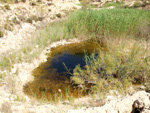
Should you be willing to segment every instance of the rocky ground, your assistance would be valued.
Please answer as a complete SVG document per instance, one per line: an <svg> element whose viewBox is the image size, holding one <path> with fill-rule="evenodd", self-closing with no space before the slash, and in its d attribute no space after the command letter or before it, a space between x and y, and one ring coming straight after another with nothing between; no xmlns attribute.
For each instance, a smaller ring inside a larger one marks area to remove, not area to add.
<svg viewBox="0 0 150 113"><path fill-rule="evenodd" d="M135 92L131 87L131 95L123 96L115 96L111 92L104 101L98 100L97 99L93 100L89 97L85 97L80 99L75 99L74 103L68 102L61 102L57 104L47 103L49 102L41 103L24 95L23 90L23 85L29 81L33 80L31 73L33 69L46 59L45 53L47 52L45 49L38 58L29 63L22 62L21 64L15 64L10 73L5 72L9 75L4 78L6 79L0 80L0 113L61 113L65 112L72 113L84 113L82 112L91 113L128 113L132 111L132 109L137 110L141 112L148 113L150 112L150 94L143 91ZM0 55L8 53L14 51L18 50L25 42L33 36L36 30L42 27L45 27L48 23L59 20L67 15L69 11L80 8L81 7L77 5L80 1L70 1L66 0L66 1L57 0L55 1L40 1L38 2L28 1L25 3L20 2L15 4L10 4L8 5L0 2L0 17L0 31L3 35L0 35ZM79 41L75 39L68 42L64 40L52 44L49 48L54 47L58 45L66 44Z"/></svg>
<svg viewBox="0 0 150 113"><path fill-rule="evenodd" d="M53 2L50 1L34 2L36 5L31 5L32 2L20 3L22 2L15 4L11 4L7 5L7 4L0 3L0 14L3 16L0 16L0 40L0 53L6 52L11 50L14 49L18 49L20 45L21 45L25 42L27 38L31 38L31 35L37 28L42 27L48 25L48 23L55 21L67 15L69 11L74 10L80 8L80 7L75 4L80 3L77 1L66 1L56 0Z"/></svg>
<svg viewBox="0 0 150 113"><path fill-rule="evenodd" d="M90 4L90 5L95 8L103 8L103 7L112 9L113 8L132 8L143 9L150 10L150 1L148 0L94 0L88 3ZM121 4L119 5L116 4Z"/></svg>
<svg viewBox="0 0 150 113"><path fill-rule="evenodd" d="M83 109L82 107L82 109L74 110L69 110L68 113L150 113L150 94L145 92L146 91L141 91L137 92L132 95L128 95L124 97L117 98L111 97L113 96L109 96L108 95L107 100L104 106L98 107L87 108Z"/></svg>

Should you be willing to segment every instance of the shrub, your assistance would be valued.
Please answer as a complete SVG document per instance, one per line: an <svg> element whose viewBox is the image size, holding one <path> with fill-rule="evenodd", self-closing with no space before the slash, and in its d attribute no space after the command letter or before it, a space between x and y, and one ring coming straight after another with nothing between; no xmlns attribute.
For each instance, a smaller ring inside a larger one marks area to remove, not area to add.
<svg viewBox="0 0 150 113"><path fill-rule="evenodd" d="M34 15L33 14L30 18L30 19L36 21L34 22L38 21L38 16Z"/></svg>
<svg viewBox="0 0 150 113"><path fill-rule="evenodd" d="M35 15L32 15L30 18L30 19L36 21L34 22L41 21L43 20L43 17L41 16L39 17Z"/></svg>
<svg viewBox="0 0 150 113"><path fill-rule="evenodd" d="M0 37L4 37L2 36L4 35L2 31L0 31Z"/></svg>
<svg viewBox="0 0 150 113"><path fill-rule="evenodd" d="M102 7L107 7L114 6L118 8L124 5L123 3L117 2L107 2L109 3L105 3Z"/></svg>
<svg viewBox="0 0 150 113"><path fill-rule="evenodd" d="M16 17L12 18L13 23L18 24L20 24L20 22L18 21Z"/></svg>
<svg viewBox="0 0 150 113"><path fill-rule="evenodd" d="M8 5L3 6L6 8L4 9L10 10L10 6Z"/></svg>
<svg viewBox="0 0 150 113"><path fill-rule="evenodd" d="M32 24L33 22L34 21L30 18L27 18L26 21L27 22Z"/></svg>
<svg viewBox="0 0 150 113"><path fill-rule="evenodd" d="M13 2L17 3L20 1L16 0Z"/></svg>
<svg viewBox="0 0 150 113"><path fill-rule="evenodd" d="M61 13L56 14L57 17L60 18L61 18Z"/></svg>
<svg viewBox="0 0 150 113"><path fill-rule="evenodd" d="M37 0L37 2L42 2L42 0Z"/></svg>
<svg viewBox="0 0 150 113"><path fill-rule="evenodd" d="M25 3L27 1L25 0L20 0Z"/></svg>
<svg viewBox="0 0 150 113"><path fill-rule="evenodd" d="M50 12L53 10L49 9L47 10Z"/></svg>
<svg viewBox="0 0 150 113"><path fill-rule="evenodd" d="M133 6L135 8L142 6L142 3L138 2L135 2Z"/></svg>
<svg viewBox="0 0 150 113"><path fill-rule="evenodd" d="M127 87L130 83L139 84L144 83L150 76L150 65L147 64L147 61L145 63L145 57L147 57L147 52L140 47L136 45L134 45L130 51L125 54L123 53L125 52L120 52L116 50L112 50L100 52L98 56L95 56L95 54L92 54L90 57L86 56L85 59L86 65L84 69L81 68L80 65L76 66L76 67L73 71L73 75L71 78L74 84L82 86L86 89L89 88L89 84L93 84L90 88L90 90L94 91L98 91L103 90L107 88L108 90L113 89L123 89ZM150 62L150 58L149 60L148 62Z"/></svg>
<svg viewBox="0 0 150 113"><path fill-rule="evenodd" d="M4 29L11 31L13 30L13 28L14 24L10 21L6 21L8 22L4 24Z"/></svg>

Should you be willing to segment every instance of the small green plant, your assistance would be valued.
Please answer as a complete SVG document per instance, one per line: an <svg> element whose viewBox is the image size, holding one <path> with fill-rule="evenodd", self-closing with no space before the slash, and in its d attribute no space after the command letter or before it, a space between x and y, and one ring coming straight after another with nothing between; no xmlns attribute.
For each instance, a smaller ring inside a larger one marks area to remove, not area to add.
<svg viewBox="0 0 150 113"><path fill-rule="evenodd" d="M5 23L3 27L4 27L4 29L11 31L13 31L14 24L12 22L8 20L7 23Z"/></svg>
<svg viewBox="0 0 150 113"><path fill-rule="evenodd" d="M56 14L57 17L60 18L61 18L61 13Z"/></svg>
<svg viewBox="0 0 150 113"><path fill-rule="evenodd" d="M13 19L12 17L12 22L15 24L20 24L20 23L15 16Z"/></svg>
<svg viewBox="0 0 150 113"><path fill-rule="evenodd" d="M41 21L45 18L41 16L39 18L38 16L38 21Z"/></svg>
<svg viewBox="0 0 150 113"><path fill-rule="evenodd" d="M69 101L70 102L73 104L75 98L71 95L71 97L70 95L68 99Z"/></svg>
<svg viewBox="0 0 150 113"><path fill-rule="evenodd" d="M37 2L42 2L42 0L37 0Z"/></svg>
<svg viewBox="0 0 150 113"><path fill-rule="evenodd" d="M10 10L10 6L8 4L4 6L6 8L4 9Z"/></svg>
<svg viewBox="0 0 150 113"><path fill-rule="evenodd" d="M139 2L135 2L133 6L135 8L141 7L142 5L143 4Z"/></svg>
<svg viewBox="0 0 150 113"><path fill-rule="evenodd" d="M47 10L50 12L53 10L49 9Z"/></svg>
<svg viewBox="0 0 150 113"><path fill-rule="evenodd" d="M30 19L35 21L36 23L38 20L38 16L34 15L33 14L30 18Z"/></svg>
<svg viewBox="0 0 150 113"><path fill-rule="evenodd" d="M25 3L27 1L25 0L20 0Z"/></svg>
<svg viewBox="0 0 150 113"><path fill-rule="evenodd" d="M22 96L17 95L15 99L13 100L18 101L26 102L25 101L27 100Z"/></svg>
<svg viewBox="0 0 150 113"><path fill-rule="evenodd" d="M14 3L14 0L0 0L0 2L5 3L11 4Z"/></svg>
<svg viewBox="0 0 150 113"><path fill-rule="evenodd" d="M2 31L0 31L0 37L3 37L4 35Z"/></svg>
<svg viewBox="0 0 150 113"><path fill-rule="evenodd" d="M33 22L34 21L30 18L27 18L26 21L27 22L32 24Z"/></svg>
<svg viewBox="0 0 150 113"><path fill-rule="evenodd" d="M102 7L108 7L113 6L117 8L119 8L125 4L118 2L107 2L109 3L105 3Z"/></svg>

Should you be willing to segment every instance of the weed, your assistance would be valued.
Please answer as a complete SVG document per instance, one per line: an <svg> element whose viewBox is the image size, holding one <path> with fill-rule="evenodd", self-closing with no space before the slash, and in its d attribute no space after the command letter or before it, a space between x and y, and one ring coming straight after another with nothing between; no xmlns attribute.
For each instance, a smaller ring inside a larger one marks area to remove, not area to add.
<svg viewBox="0 0 150 113"><path fill-rule="evenodd" d="M17 95L15 99L13 100L18 101L20 101L25 102L26 100L27 99L22 96Z"/></svg>
<svg viewBox="0 0 150 113"><path fill-rule="evenodd" d="M20 0L25 3L27 1L25 0Z"/></svg>
<svg viewBox="0 0 150 113"><path fill-rule="evenodd" d="M2 31L0 31L0 37L3 37L4 35Z"/></svg>
<svg viewBox="0 0 150 113"><path fill-rule="evenodd" d="M39 17L35 15L32 15L30 18L30 19L36 21L34 22L41 21L43 20L43 17L41 16Z"/></svg>
<svg viewBox="0 0 150 113"><path fill-rule="evenodd" d="M33 22L34 21L30 18L27 18L26 21L27 22L32 24Z"/></svg>
<svg viewBox="0 0 150 113"><path fill-rule="evenodd" d="M20 24L20 23L15 16L13 19L12 17L12 22L16 24Z"/></svg>
<svg viewBox="0 0 150 113"><path fill-rule="evenodd" d="M47 10L50 12L53 10L49 9Z"/></svg>
<svg viewBox="0 0 150 113"><path fill-rule="evenodd" d="M0 111L3 113L12 113L11 104L7 102L6 102L2 104Z"/></svg>
<svg viewBox="0 0 150 113"><path fill-rule="evenodd" d="M57 17L60 18L61 18L61 13L56 14Z"/></svg>
<svg viewBox="0 0 150 113"><path fill-rule="evenodd" d="M135 8L142 6L142 3L138 2L135 2L133 6Z"/></svg>
<svg viewBox="0 0 150 113"><path fill-rule="evenodd" d="M0 0L0 2L6 3L10 4L15 2L12 0Z"/></svg>
<svg viewBox="0 0 150 113"><path fill-rule="evenodd" d="M70 103L71 102L72 105L73 103L75 98L71 95L71 97L70 95L68 99Z"/></svg>
<svg viewBox="0 0 150 113"><path fill-rule="evenodd" d="M14 24L12 22L8 21L8 22L4 24L4 29L11 31L13 30L13 28Z"/></svg>
<svg viewBox="0 0 150 113"><path fill-rule="evenodd" d="M118 2L107 2L101 7L105 7L116 6L114 7L119 8L125 4Z"/></svg>
<svg viewBox="0 0 150 113"><path fill-rule="evenodd" d="M4 9L10 10L10 6L8 4L4 6L6 8Z"/></svg>

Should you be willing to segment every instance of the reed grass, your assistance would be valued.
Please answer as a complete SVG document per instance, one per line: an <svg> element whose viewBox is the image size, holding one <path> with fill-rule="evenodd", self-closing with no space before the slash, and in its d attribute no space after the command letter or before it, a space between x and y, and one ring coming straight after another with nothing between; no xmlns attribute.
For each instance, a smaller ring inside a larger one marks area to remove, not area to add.
<svg viewBox="0 0 150 113"><path fill-rule="evenodd" d="M132 38L130 37L137 39L145 38L149 39L150 34L148 32L144 32L150 29L150 15L149 11L133 9L113 9L93 10L88 10L84 9L82 10L76 11L76 12L70 15L67 25L67 32L76 37L82 37L83 39L83 35L86 38L105 38L111 37L113 38L126 36ZM145 24L144 25L144 26L141 25Z"/></svg>

